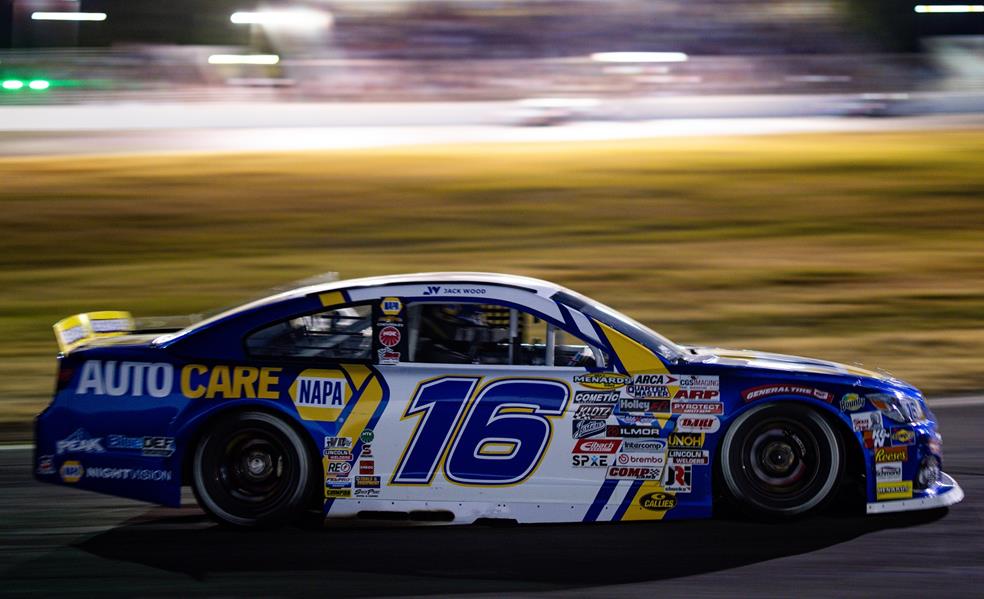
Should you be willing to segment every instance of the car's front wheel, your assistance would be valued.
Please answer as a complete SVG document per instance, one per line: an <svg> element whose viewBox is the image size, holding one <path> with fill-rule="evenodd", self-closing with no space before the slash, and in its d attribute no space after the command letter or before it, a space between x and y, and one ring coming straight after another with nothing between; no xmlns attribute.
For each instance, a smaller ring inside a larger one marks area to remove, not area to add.
<svg viewBox="0 0 984 599"><path fill-rule="evenodd" d="M202 435L195 449L192 468L192 487L200 505L215 519L221 523L241 527L271 526L284 523L300 514L311 495L312 474L315 464L299 433L283 419L264 412L246 411L223 417Z"/></svg>
<svg viewBox="0 0 984 599"><path fill-rule="evenodd" d="M832 499L843 471L845 451L840 436L820 413L804 405L790 404L766 404L752 409L738 417L724 436L721 449L721 474L730 495L742 508L756 515L773 518L787 518L817 511Z"/></svg>

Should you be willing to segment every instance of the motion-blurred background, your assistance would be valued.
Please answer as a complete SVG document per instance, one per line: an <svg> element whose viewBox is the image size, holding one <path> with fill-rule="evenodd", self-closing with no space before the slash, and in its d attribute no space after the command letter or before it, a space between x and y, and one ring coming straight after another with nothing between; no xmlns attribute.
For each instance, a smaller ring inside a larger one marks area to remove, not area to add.
<svg viewBox="0 0 984 599"><path fill-rule="evenodd" d="M65 315L99 309L128 309L138 316L197 313L290 280L336 270L344 277L424 270L504 270L552 279L612 304L680 342L746 347L812 355L887 369L937 395L984 389L984 5L926 4L901 0L366 0L263 2L252 0L0 0L0 434L22 438L52 391L56 348L49 326Z"/></svg>

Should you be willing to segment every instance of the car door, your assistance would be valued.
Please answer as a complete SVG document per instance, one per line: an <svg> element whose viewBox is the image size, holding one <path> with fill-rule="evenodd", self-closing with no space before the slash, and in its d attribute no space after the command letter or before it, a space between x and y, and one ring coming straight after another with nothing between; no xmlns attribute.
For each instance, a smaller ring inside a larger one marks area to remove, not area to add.
<svg viewBox="0 0 984 599"><path fill-rule="evenodd" d="M373 447L378 465L385 465L386 498L415 502L471 502L472 509L519 510L518 504L542 503L559 506L580 498L577 503L590 502L605 474L603 467L589 473L572 465L572 417L581 407L575 401L575 378L605 362L599 351L581 343L568 343L570 334L535 312L489 299L487 304L457 299L405 300L401 298L383 298L377 314L375 340L378 369L387 385L391 404L375 431L376 438L385 437L388 442ZM555 510L556 519L571 519L569 508ZM537 519L552 519L547 509L537 514ZM603 423L606 415L596 412L592 420ZM593 408L611 412L612 404Z"/></svg>

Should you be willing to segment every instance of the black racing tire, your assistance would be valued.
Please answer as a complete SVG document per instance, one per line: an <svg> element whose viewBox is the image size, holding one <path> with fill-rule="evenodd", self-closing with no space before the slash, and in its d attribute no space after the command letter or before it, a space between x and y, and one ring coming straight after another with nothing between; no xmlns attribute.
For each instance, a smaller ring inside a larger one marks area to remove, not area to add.
<svg viewBox="0 0 984 599"><path fill-rule="evenodd" d="M302 513L313 493L313 472L317 466L298 431L283 419L262 411L243 411L220 418L200 438L195 448L192 463L192 487L199 504L211 517L220 523L234 527L248 528L277 526L293 520Z"/></svg>
<svg viewBox="0 0 984 599"><path fill-rule="evenodd" d="M802 404L762 404L740 415L728 428L721 445L720 474L731 497L740 508L751 515L767 519L786 519L818 512L835 497L845 467L846 457L843 441L828 420L818 412Z"/></svg>

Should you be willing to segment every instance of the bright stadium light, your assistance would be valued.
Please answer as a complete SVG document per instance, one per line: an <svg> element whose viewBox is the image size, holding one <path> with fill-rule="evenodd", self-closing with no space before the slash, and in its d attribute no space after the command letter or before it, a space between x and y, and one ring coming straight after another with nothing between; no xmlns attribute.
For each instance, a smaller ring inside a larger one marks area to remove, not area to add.
<svg viewBox="0 0 984 599"><path fill-rule="evenodd" d="M684 62L688 60L687 54L680 52L602 52L591 54L591 59L596 62L613 63L655 63L678 62Z"/></svg>
<svg viewBox="0 0 984 599"><path fill-rule="evenodd" d="M8 90L18 90L24 88L24 82L17 80L5 80L0 85L3 89Z"/></svg>
<svg viewBox="0 0 984 599"><path fill-rule="evenodd" d="M50 86L50 82L46 80L34 80L29 82L28 87L33 90L40 91L47 90Z"/></svg>
<svg viewBox="0 0 984 599"><path fill-rule="evenodd" d="M104 21L108 18L106 13L96 12L91 13L83 12L35 12L31 14L33 20L46 21Z"/></svg>
<svg viewBox="0 0 984 599"><path fill-rule="evenodd" d="M274 65L278 64L280 59L278 55L257 54L253 55L239 55L217 54L209 56L208 60L209 64L222 65Z"/></svg>
<svg viewBox="0 0 984 599"><path fill-rule="evenodd" d="M330 27L333 21L331 14L327 12L307 9L293 9L291 10L274 10L250 12L242 11L233 13L230 17L230 21L235 24L246 24L279 27L308 28L307 29Z"/></svg>
<svg viewBox="0 0 984 599"><path fill-rule="evenodd" d="M984 13L984 5L916 5L914 11L921 14L934 13Z"/></svg>

